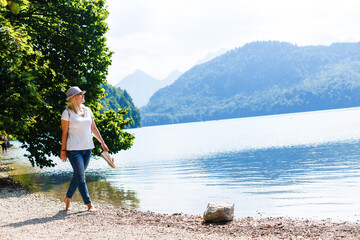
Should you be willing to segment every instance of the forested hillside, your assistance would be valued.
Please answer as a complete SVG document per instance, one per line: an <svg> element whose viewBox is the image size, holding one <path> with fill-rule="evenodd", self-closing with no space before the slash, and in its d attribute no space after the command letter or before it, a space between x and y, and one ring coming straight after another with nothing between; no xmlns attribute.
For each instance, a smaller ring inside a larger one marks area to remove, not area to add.
<svg viewBox="0 0 360 240"><path fill-rule="evenodd" d="M263 115L316 110L339 108L358 106L360 102L360 43L339 43L328 46L315 46L299 47L285 42L254 42L228 52L208 62L194 67L184 74L173 84L156 92L145 107L141 109L143 125L152 125L221 119Z"/></svg>
<svg viewBox="0 0 360 240"><path fill-rule="evenodd" d="M123 108L127 107L128 109L128 113L123 117L125 118L130 117L133 119L133 123L128 127L134 128L139 127L141 127L141 125L140 110L136 107L134 105L131 96L125 91L119 88L114 87L108 84L101 86L105 89L105 93L109 94L98 101L103 105L103 108L99 111L103 114L106 110L111 109L117 112L118 108Z"/></svg>

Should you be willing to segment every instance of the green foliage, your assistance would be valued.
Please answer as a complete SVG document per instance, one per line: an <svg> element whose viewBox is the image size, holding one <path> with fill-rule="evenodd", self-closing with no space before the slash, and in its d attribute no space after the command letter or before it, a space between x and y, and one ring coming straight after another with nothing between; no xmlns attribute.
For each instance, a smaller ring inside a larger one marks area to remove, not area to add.
<svg viewBox="0 0 360 240"><path fill-rule="evenodd" d="M103 113L107 110L111 109L115 111L116 111L120 108L125 108L129 111L128 112L124 117L125 118L129 117L134 121L129 125L127 125L131 128L134 128L141 127L141 125L140 110L136 107L135 106L129 94L125 91L119 88L114 87L108 84L101 86L104 88L106 96L100 99L99 102L103 107L99 112Z"/></svg>
<svg viewBox="0 0 360 240"><path fill-rule="evenodd" d="M13 14L17 14L22 10L26 8L29 3L29 1L27 0L0 0L0 7L7 7L7 9L11 11Z"/></svg>
<svg viewBox="0 0 360 240"><path fill-rule="evenodd" d="M152 125L232 118L295 112L351 107L358 106L360 101L359 93L360 87L360 43L342 43L334 44L328 47L321 46L313 47L298 47L288 43L274 42L255 42L231 51L208 62L194 67L184 74L172 85L162 89L153 95L147 106L141 109L143 126Z"/></svg>
<svg viewBox="0 0 360 240"><path fill-rule="evenodd" d="M110 150L109 153L117 153L113 150L119 149L128 150L132 145L135 137L131 134L123 131L126 126L131 124L132 119L128 118L124 119L123 116L127 114L126 110L119 109L118 112L112 110L108 110L103 114L98 113L94 114L95 119L97 127L102 131L101 133L103 138ZM102 151L100 143L97 140L95 143L95 149L93 149L93 153L98 156Z"/></svg>
<svg viewBox="0 0 360 240"><path fill-rule="evenodd" d="M0 128L18 139L28 151L28 157L31 163L38 166L55 166L49 156L59 156L60 151L61 131L60 116L66 106L65 93L66 89L71 86L77 86L87 91L86 98L86 105L92 108L95 114L100 110L97 102L103 93L102 84L106 84L106 77L112 53L107 49L105 34L108 29L105 19L108 15L104 0L79 0L75 1L61 0L35 0L30 2L26 1L8 1L6 6L0 4L0 83L2 87L0 106L2 110L0 120ZM124 126L118 122L127 121L122 119L121 114L113 114L111 120L99 127L100 132L109 132L103 127ZM128 149L127 144L115 144L111 152L117 152L123 149ZM10 8L11 2L16 2L18 11ZM120 131L114 131L118 134L124 134Z"/></svg>

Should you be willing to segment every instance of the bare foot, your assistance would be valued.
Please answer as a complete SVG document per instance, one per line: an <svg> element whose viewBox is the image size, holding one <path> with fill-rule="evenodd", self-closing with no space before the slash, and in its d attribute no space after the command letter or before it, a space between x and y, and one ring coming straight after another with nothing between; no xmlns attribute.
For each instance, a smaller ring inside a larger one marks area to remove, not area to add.
<svg viewBox="0 0 360 240"><path fill-rule="evenodd" d="M88 203L90 204L87 204L88 208L88 211L91 212L97 212L98 211L94 206L92 203Z"/></svg>
<svg viewBox="0 0 360 240"><path fill-rule="evenodd" d="M65 206L66 211L71 211L70 204L71 199L67 197L66 196L63 202L66 204L66 208Z"/></svg>

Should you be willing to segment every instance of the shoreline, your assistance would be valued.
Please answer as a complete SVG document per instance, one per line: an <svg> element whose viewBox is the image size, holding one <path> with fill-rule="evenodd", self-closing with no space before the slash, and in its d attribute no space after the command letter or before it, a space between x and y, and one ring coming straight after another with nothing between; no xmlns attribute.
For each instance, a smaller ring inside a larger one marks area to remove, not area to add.
<svg viewBox="0 0 360 240"><path fill-rule="evenodd" d="M360 225L356 222L335 222L330 219L322 220L314 220L279 217L254 218L250 217L239 219L235 219L231 222L223 225L215 224L204 224L201 216L176 213L169 215L128 209L105 204L94 203L99 212L95 213L86 212L86 206L78 202L72 202L72 211L68 212L64 211L65 205L60 200L34 193L14 181L8 171L7 167L0 162L0 225L1 239L37 239L41 238L50 239L68 239L72 238L93 239L321 239L360 239Z"/></svg>

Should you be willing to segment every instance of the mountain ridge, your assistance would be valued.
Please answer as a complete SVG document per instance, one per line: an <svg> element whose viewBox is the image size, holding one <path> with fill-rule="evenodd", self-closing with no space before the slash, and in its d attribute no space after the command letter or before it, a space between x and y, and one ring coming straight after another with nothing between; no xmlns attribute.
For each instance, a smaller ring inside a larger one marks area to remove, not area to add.
<svg viewBox="0 0 360 240"><path fill-rule="evenodd" d="M357 106L360 100L356 93L360 88L360 43L336 43L329 46L310 46L300 47L286 42L269 41L265 42L254 42L232 50L205 63L195 66L181 76L171 85L156 92L145 107L141 108L143 126L219 119L254 116L283 113ZM338 97L338 92L342 94Z"/></svg>

